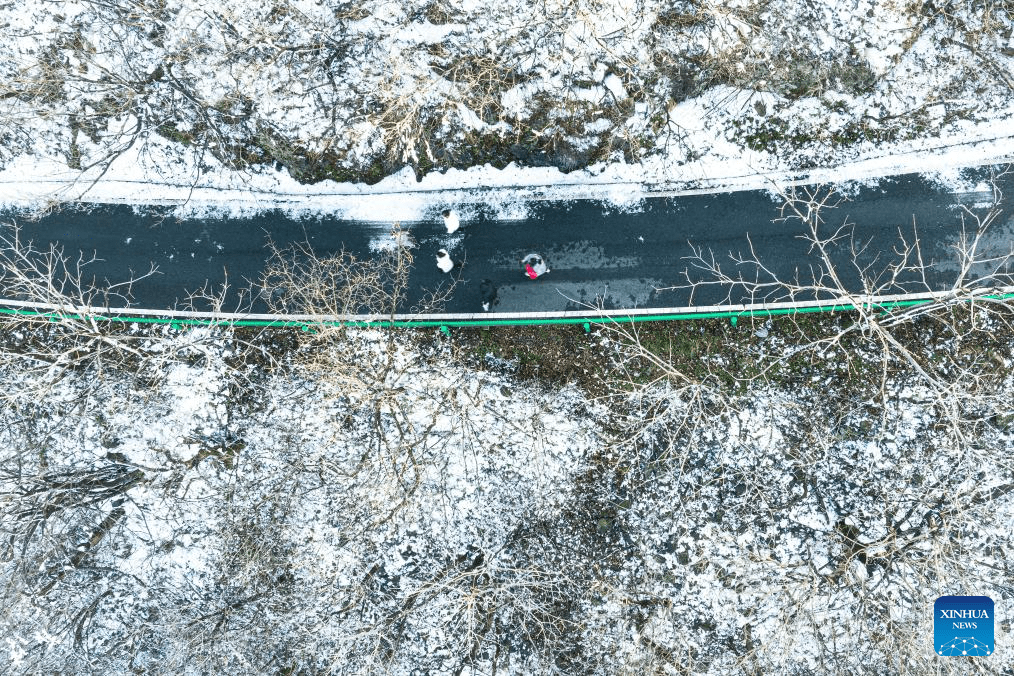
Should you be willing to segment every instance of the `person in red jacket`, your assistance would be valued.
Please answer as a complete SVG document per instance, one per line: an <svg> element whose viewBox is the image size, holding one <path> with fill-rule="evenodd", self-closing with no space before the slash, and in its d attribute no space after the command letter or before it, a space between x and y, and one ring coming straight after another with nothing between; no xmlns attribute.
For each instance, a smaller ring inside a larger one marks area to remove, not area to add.
<svg viewBox="0 0 1014 676"><path fill-rule="evenodd" d="M524 267L524 272L530 279L534 280L550 271L543 258L539 255L534 253L530 253L521 260Z"/></svg>

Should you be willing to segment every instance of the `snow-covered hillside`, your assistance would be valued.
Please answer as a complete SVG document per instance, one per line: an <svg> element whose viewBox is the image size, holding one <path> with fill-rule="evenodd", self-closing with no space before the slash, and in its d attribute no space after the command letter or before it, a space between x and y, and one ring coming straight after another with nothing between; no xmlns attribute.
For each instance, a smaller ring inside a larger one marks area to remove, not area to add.
<svg viewBox="0 0 1014 676"><path fill-rule="evenodd" d="M196 0L79 0L58 3L28 0L0 5L0 165L0 197L7 201L80 198L146 201L216 198L191 187L234 188L217 202L268 200L264 193L280 193L286 203L332 193L359 193L363 187L330 183L300 187L323 180L374 182L411 167L380 190L435 190L490 186L598 184L597 196L630 200L638 185L677 189L743 187L775 177L809 176L818 180L944 168L1008 158L1014 133L1012 11L1007 3L918 2L855 0L560 0L495 4L458 0L338 2L225 0L212 7ZM134 184L92 185L98 178L170 184L155 192Z"/></svg>
<svg viewBox="0 0 1014 676"><path fill-rule="evenodd" d="M958 339L930 320L898 334L930 374L896 365L879 381L879 345L856 336L840 344L855 360L843 360L830 340L848 321L798 325L784 318L760 330L713 322L621 335L601 327L588 336L576 328L567 357L551 351L556 333L513 353L489 335L348 333L322 340L305 335L126 329L141 355L53 377L52 369L26 373L37 331L4 332L5 405L0 410L0 582L0 668L4 673L201 674L541 674L964 673L965 662L933 655L931 605L942 594L987 594L1003 609L1009 602L1014 436L1010 398L1014 340L1002 314L977 318L978 328ZM1009 618L999 615L996 654L975 664L986 673L1011 667ZM584 370L585 390L548 377L553 370ZM532 380L519 366L545 359L547 378ZM946 401L932 378L953 372Z"/></svg>

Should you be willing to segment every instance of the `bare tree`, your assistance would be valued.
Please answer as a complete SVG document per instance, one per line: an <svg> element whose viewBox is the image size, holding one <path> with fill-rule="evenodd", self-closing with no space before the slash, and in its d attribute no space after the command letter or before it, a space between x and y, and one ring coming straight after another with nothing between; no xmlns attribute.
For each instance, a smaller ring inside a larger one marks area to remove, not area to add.
<svg viewBox="0 0 1014 676"><path fill-rule="evenodd" d="M933 394L935 406L947 411L953 431L962 442L967 413L991 396L983 385L995 372L984 356L970 362L955 355L941 364L927 360L899 338L899 332L920 321L933 323L959 345L994 330L987 325L996 322L1010 328L1010 305L1007 297L1014 288L1014 245L991 239L991 228L995 228L1001 212L998 180L993 181L993 206L980 213L962 206L960 237L954 246L954 264L926 262L915 225L911 236L899 231L897 243L890 255L872 250L870 241L858 239L852 222L829 228L826 222L827 213L842 201L828 188L790 188L784 192L783 217L800 221L813 258L791 280L779 276L763 262L750 243L748 254L729 254L734 271L729 273L714 253L696 249L689 262L687 290L693 293L714 286L725 292L725 303L763 304L768 303L837 306L850 309L838 331L805 342L789 355L771 355L766 369L808 353L825 360L833 355L848 362L853 345L852 338L877 351L882 398L887 398L886 383L893 369L900 366L912 371ZM941 270L953 271L953 277L942 282ZM909 294L923 302L913 304L904 302Z"/></svg>
<svg viewBox="0 0 1014 676"><path fill-rule="evenodd" d="M207 285L189 294L183 307L223 315L207 320L208 327L179 337L164 331L132 331L128 322L113 319L117 312L133 305L133 288L158 272L155 266L122 282L101 281L89 273L89 265L98 261L94 254L68 255L60 245L52 244L42 249L23 239L18 225L6 224L0 234L0 294L7 306L0 333L7 347L0 351L0 366L16 368L27 376L22 381L29 389L7 388L2 396L10 401L30 402L44 394L68 373L90 371L99 380L109 371L128 365L140 376L159 379L166 366L197 355L210 355L219 349L218 343L228 343L237 358L254 351L270 364L273 358L255 338L238 337L232 326L234 314L225 315L226 309L241 313L249 309L250 291L234 292L226 279L217 289Z"/></svg>
<svg viewBox="0 0 1014 676"><path fill-rule="evenodd" d="M133 285L157 273L154 267L123 282L103 284L88 276L87 266L98 259L80 254L74 258L65 255L62 247L51 245L43 250L36 249L32 243L23 241L18 226L6 225L0 237L0 296L14 303L14 307L4 321L3 331L8 341L13 341L18 349L4 351L4 357L22 362L28 369L45 375L35 381L39 384L56 382L67 370L91 366L101 372L109 360L140 359L146 357L137 346L138 338L111 330L106 318L111 308L129 306ZM45 335L37 335L40 327Z"/></svg>
<svg viewBox="0 0 1014 676"><path fill-rule="evenodd" d="M294 314L337 319L364 315L376 317L395 315L403 305L413 258L407 246L395 246L382 252L378 256L362 259L343 251L329 256L320 256L307 243L294 245L284 251L271 243L269 247L271 255L262 277L262 295L273 313L290 315ZM401 235L396 226L395 235Z"/></svg>

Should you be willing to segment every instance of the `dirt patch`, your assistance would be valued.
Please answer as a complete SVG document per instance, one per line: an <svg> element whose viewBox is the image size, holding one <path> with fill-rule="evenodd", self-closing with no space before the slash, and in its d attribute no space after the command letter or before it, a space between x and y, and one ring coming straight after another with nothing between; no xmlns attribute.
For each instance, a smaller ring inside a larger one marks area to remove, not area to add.
<svg viewBox="0 0 1014 676"><path fill-rule="evenodd" d="M593 395L602 391L605 375L612 371L613 361L601 346L600 329L594 326L589 333L580 324L556 326L517 326L453 329L455 357L478 369L506 371L523 380L538 380L550 385L559 386L574 383Z"/></svg>

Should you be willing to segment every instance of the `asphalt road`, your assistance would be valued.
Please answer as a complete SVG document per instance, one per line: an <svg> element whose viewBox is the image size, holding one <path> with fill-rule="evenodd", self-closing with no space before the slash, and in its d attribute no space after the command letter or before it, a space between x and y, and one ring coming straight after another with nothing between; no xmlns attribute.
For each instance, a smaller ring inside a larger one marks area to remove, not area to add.
<svg viewBox="0 0 1014 676"><path fill-rule="evenodd" d="M700 285L693 293L686 283L709 279L692 266L693 246L713 253L725 272L753 277L756 267L735 264L729 254L749 254L750 245L767 268L782 278L807 278L818 261L804 235L808 228L797 218L781 219L780 203L765 191L649 199L637 213L623 213L594 202L537 203L523 221L497 221L482 216L463 220L460 230L449 236L438 214L424 222L402 223L416 243L410 308L424 291L458 280L445 312L481 312L480 281L490 279L497 288L496 312L576 310L590 305L611 308L672 307L748 301L743 289ZM320 218L292 219L279 212L241 219L178 220L156 210L101 205L68 207L35 221L5 214L4 222L17 222L38 249L57 242L68 253L95 253L101 260L87 268L99 283L121 281L154 265L159 273L134 286L134 305L154 309L170 308L206 281L219 285L227 271L231 284L259 283L269 239L281 246L307 241L319 255L344 249L364 258L388 237L389 224ZM891 260L901 232L911 240L918 239L933 287L942 288L954 280L953 249L962 232L960 203L972 207L988 202L988 193L954 194L913 174L883 181L875 187L859 189L836 208L824 210L826 234L845 224L854 241L870 243L859 261L879 271ZM989 252L1008 251L1014 239L1014 212L1005 198L1003 215L983 244ZM518 260L531 251L544 255L552 272L532 282L524 274ZM833 249L847 285L859 285L848 240ZM436 267L435 252L444 247L458 264L449 276ZM1014 180L1005 177L1002 184L1006 195L1014 195Z"/></svg>

